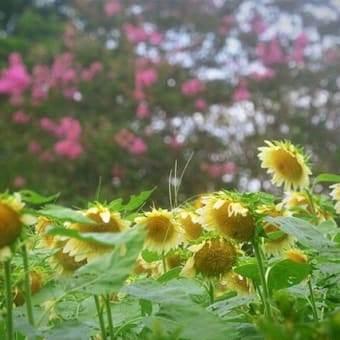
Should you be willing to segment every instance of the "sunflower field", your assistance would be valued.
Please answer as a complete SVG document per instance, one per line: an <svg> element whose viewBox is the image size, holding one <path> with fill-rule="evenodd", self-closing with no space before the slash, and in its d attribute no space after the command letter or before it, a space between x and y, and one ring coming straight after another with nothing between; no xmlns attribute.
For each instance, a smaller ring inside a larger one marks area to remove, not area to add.
<svg viewBox="0 0 340 340"><path fill-rule="evenodd" d="M3 192L0 197L0 257L1 263L0 290L0 333L2 339L199 339L336 339L340 329L340 234L337 222L340 212L340 175L320 174L312 178L311 166L303 149L287 141L267 141L266 145L258 148L261 165L271 176L272 183L285 189L283 197L263 192L240 192L223 190L202 194L184 202L177 202L181 182L169 187L170 208L166 209L151 203L154 189L131 196L127 202L120 198L107 202L93 201L83 208L58 205L58 194L45 197L33 191ZM329 188L324 194L318 193L316 189L323 185Z"/></svg>

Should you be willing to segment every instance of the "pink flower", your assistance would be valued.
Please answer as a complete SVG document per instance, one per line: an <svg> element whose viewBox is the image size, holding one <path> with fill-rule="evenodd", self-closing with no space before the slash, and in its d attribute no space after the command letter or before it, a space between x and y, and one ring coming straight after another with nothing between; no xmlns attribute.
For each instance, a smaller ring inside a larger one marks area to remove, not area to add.
<svg viewBox="0 0 340 340"><path fill-rule="evenodd" d="M28 146L28 150L29 152L34 154L35 153L39 153L41 149L41 148L40 144L36 141L31 141Z"/></svg>
<svg viewBox="0 0 340 340"><path fill-rule="evenodd" d="M270 43L264 43L262 42L258 44L257 49L257 53L260 58L265 65L276 64L281 63L286 61L286 60L279 42L277 38L273 38L268 42Z"/></svg>
<svg viewBox="0 0 340 340"><path fill-rule="evenodd" d="M226 15L223 17L223 21L227 26L231 26L235 25L236 21L234 17L235 16L230 15Z"/></svg>
<svg viewBox="0 0 340 340"><path fill-rule="evenodd" d="M222 173L222 169L220 165L216 164L212 164L214 165L210 165L208 169L208 173L210 177L215 178L220 177Z"/></svg>
<svg viewBox="0 0 340 340"><path fill-rule="evenodd" d="M56 129L55 130L56 135L59 137L66 137L66 139L73 140L73 141L79 138L81 134L82 130L80 123L78 120L71 117L65 117L61 118L60 122Z"/></svg>
<svg viewBox="0 0 340 340"><path fill-rule="evenodd" d="M40 155L40 160L45 162L45 161L49 162L53 161L53 156L50 150L47 150L43 151Z"/></svg>
<svg viewBox="0 0 340 340"><path fill-rule="evenodd" d="M309 43L309 39L307 35L305 33L301 33L295 38L294 43L294 45L303 48L307 47Z"/></svg>
<svg viewBox="0 0 340 340"><path fill-rule="evenodd" d="M150 68L143 71L138 72L136 75L136 81L138 85L147 87L153 85L158 79L158 77L156 69L152 68Z"/></svg>
<svg viewBox="0 0 340 340"><path fill-rule="evenodd" d="M190 79L184 82L181 87L181 91L183 95L189 96L193 96L203 91L204 87L203 83L198 79L196 78L192 79Z"/></svg>
<svg viewBox="0 0 340 340"><path fill-rule="evenodd" d="M219 25L218 31L217 31L219 35L223 37L228 35L229 31L229 28L223 25L221 25L220 27Z"/></svg>
<svg viewBox="0 0 340 340"><path fill-rule="evenodd" d="M129 150L132 154L139 155L145 153L147 150L147 146L144 141L140 138L139 139L138 137L134 139L132 144Z"/></svg>
<svg viewBox="0 0 340 340"><path fill-rule="evenodd" d="M40 126L42 129L47 131L53 134L56 134L57 125L50 119L46 117L40 119Z"/></svg>
<svg viewBox="0 0 340 340"><path fill-rule="evenodd" d="M222 167L223 173L226 174L233 175L236 171L236 167L235 163L231 162L227 162L222 165Z"/></svg>
<svg viewBox="0 0 340 340"><path fill-rule="evenodd" d="M15 185L13 186L17 188L24 187L26 184L26 179L20 176L16 176L18 177L15 177L13 185Z"/></svg>
<svg viewBox="0 0 340 340"><path fill-rule="evenodd" d="M275 78L276 72L272 69L268 68L264 68L263 70L256 71L251 74L251 77L256 80L259 81L260 81L273 78L274 76Z"/></svg>
<svg viewBox="0 0 340 340"><path fill-rule="evenodd" d="M172 149L177 150L175 149L180 149L182 147L183 143L177 136L176 136L171 139L169 144Z"/></svg>
<svg viewBox="0 0 340 340"><path fill-rule="evenodd" d="M124 25L123 23L123 31L128 41L129 41L133 43L137 43L145 41L148 39L148 34L144 29L137 26L135 26L129 23L125 23Z"/></svg>
<svg viewBox="0 0 340 340"><path fill-rule="evenodd" d="M266 29L266 26L264 21L260 13L256 11L255 12L250 22L252 31L256 33L258 35L262 34Z"/></svg>
<svg viewBox="0 0 340 340"><path fill-rule="evenodd" d="M113 16L120 11L121 11L122 7L121 3L118 1L112 1L105 3L104 8L105 12L108 17L112 17Z"/></svg>
<svg viewBox="0 0 340 340"><path fill-rule="evenodd" d="M26 124L30 121L30 117L23 111L17 111L13 113L13 115L12 119L14 123L24 125L22 124Z"/></svg>
<svg viewBox="0 0 340 340"><path fill-rule="evenodd" d="M163 35L161 33L154 31L149 34L148 41L149 39L150 44L155 45L159 45L163 40Z"/></svg>
<svg viewBox="0 0 340 340"><path fill-rule="evenodd" d="M64 156L68 158L73 160L77 159L82 155L84 151L82 146L77 142L73 140L65 139L61 140L56 143L55 142L54 148L55 152L59 155Z"/></svg>
<svg viewBox="0 0 340 340"><path fill-rule="evenodd" d="M148 117L150 112L149 113L149 108L147 104L145 103L140 103L137 108L137 115L139 118L143 118Z"/></svg>
<svg viewBox="0 0 340 340"><path fill-rule="evenodd" d="M205 109L207 105L206 106L206 101L203 99L200 98L195 101L195 105L196 109L200 110L204 110Z"/></svg>
<svg viewBox="0 0 340 340"><path fill-rule="evenodd" d="M236 102L244 101L249 100L251 96L250 93L245 84L240 83L239 87L237 88L236 89L233 95L233 101Z"/></svg>
<svg viewBox="0 0 340 340"><path fill-rule="evenodd" d="M302 63L304 60L304 50L308 45L309 41L308 36L304 33L302 33L298 35L294 41L293 46L294 49L292 54L291 59L297 63Z"/></svg>

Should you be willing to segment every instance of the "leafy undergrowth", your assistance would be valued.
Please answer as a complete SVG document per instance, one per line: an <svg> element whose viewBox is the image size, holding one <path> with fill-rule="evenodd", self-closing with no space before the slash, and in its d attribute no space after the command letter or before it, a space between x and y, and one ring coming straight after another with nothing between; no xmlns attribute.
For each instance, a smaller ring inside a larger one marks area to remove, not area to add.
<svg viewBox="0 0 340 340"><path fill-rule="evenodd" d="M13 194L6 192L0 196L0 252L2 272L0 279L0 302L1 306L0 329L1 338L8 339L250 339L335 339L340 331L340 235L337 223L338 203L334 206L331 198L336 200L339 187L336 183L331 196L312 193L318 183L340 182L338 175L323 174L314 178L313 186L297 192L290 192L284 199L261 192L256 193L220 191L203 195L183 204L177 204L178 186L171 195L171 209L144 208L152 190L134 196L125 204L120 198L108 203L90 202L86 209L75 209L54 204L58 195L44 197L27 189Z"/></svg>

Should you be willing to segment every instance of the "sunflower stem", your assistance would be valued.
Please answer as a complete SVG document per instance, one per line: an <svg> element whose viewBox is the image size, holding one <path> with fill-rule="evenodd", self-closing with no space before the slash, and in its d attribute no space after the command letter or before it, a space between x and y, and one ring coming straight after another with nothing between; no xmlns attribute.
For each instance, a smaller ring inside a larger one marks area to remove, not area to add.
<svg viewBox="0 0 340 340"><path fill-rule="evenodd" d="M210 303L211 304L215 303L214 302L214 286L211 280L212 279L209 279L208 290L209 297Z"/></svg>
<svg viewBox="0 0 340 340"><path fill-rule="evenodd" d="M254 239L253 244L255 255L259 268L260 280L262 288L262 295L265 313L265 315L270 321L272 318L269 291L265 275L265 270L263 260L259 246L258 238Z"/></svg>
<svg viewBox="0 0 340 340"><path fill-rule="evenodd" d="M311 209L312 215L312 219L314 224L317 225L318 223L318 218L316 212L315 206L314 204L314 200L311 191L307 189L305 189L306 194L307 194Z"/></svg>
<svg viewBox="0 0 340 340"><path fill-rule="evenodd" d="M31 292L30 275L28 259L27 249L25 244L23 244L21 248L22 252L23 263L24 271L24 293L25 297L26 307L28 318L29 323L34 326L34 318L32 305L31 296Z"/></svg>
<svg viewBox="0 0 340 340"><path fill-rule="evenodd" d="M311 279L309 279L308 282L308 286L310 295L310 299L313 315L314 321L317 322L318 322L318 316L315 302L314 295L311 282Z"/></svg>
<svg viewBox="0 0 340 340"><path fill-rule="evenodd" d="M106 309L107 316L109 329L110 339L110 340L114 340L115 339L114 335L112 319L112 316L110 304L110 296L109 294L104 297L104 298Z"/></svg>
<svg viewBox="0 0 340 340"><path fill-rule="evenodd" d="M4 283L5 287L6 307L6 326L7 340L12 340L14 339L13 332L13 314L12 316L13 308L13 303L11 285L11 277L10 260L8 260L4 262L4 277L5 281Z"/></svg>
<svg viewBox="0 0 340 340"><path fill-rule="evenodd" d="M162 255L162 259L163 273L164 275L167 271L167 269L166 260L165 253L163 250Z"/></svg>
<svg viewBox="0 0 340 340"><path fill-rule="evenodd" d="M94 295L94 298L96 306L98 317L100 328L101 330L102 340L107 340L105 326L103 315L102 307L101 307L98 295Z"/></svg>

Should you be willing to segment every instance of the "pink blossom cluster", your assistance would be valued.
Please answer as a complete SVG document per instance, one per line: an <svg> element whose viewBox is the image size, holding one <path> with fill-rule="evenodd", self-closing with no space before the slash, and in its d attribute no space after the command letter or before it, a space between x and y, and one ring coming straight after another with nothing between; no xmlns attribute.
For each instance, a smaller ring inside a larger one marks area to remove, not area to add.
<svg viewBox="0 0 340 340"><path fill-rule="evenodd" d="M138 104L137 111L137 116L140 118L145 118L149 116L150 112L148 104L145 102L141 102Z"/></svg>
<svg viewBox="0 0 340 340"><path fill-rule="evenodd" d="M265 68L261 70L257 70L252 73L251 76L254 80L259 81L270 79L274 78L276 76L276 72L273 69L269 68Z"/></svg>
<svg viewBox="0 0 340 340"><path fill-rule="evenodd" d="M194 78L186 81L182 84L181 89L182 94L186 96L194 96L203 91L204 89L204 85L198 78Z"/></svg>
<svg viewBox="0 0 340 340"><path fill-rule="evenodd" d="M250 99L251 98L251 94L248 89L247 85L247 81L243 79L241 79L238 86L235 90L233 96L233 101L236 102L246 101Z"/></svg>
<svg viewBox="0 0 340 340"><path fill-rule="evenodd" d="M10 102L14 105L21 105L23 101L23 94L30 84L31 80L31 77L27 71L25 66L22 62L21 56L17 53L11 53L9 56L9 67L2 70L0 76L0 94L10 95Z"/></svg>
<svg viewBox="0 0 340 340"><path fill-rule="evenodd" d="M24 111L20 110L15 112L14 112L12 116L12 120L15 124L22 125L28 124L30 120L30 117Z"/></svg>
<svg viewBox="0 0 340 340"><path fill-rule="evenodd" d="M204 99L200 98L198 98L195 102L195 108L198 110L202 110L206 109L207 105L206 101Z"/></svg>
<svg viewBox="0 0 340 340"><path fill-rule="evenodd" d="M146 143L140 138L135 135L135 134L124 128L118 132L114 137L115 140L119 146L128 151L132 154L138 155L142 154L146 152L148 148Z"/></svg>
<svg viewBox="0 0 340 340"><path fill-rule="evenodd" d="M275 37L268 42L260 42L257 46L257 53L264 65L278 64L281 63L286 62L286 58L283 53L279 40Z"/></svg>
<svg viewBox="0 0 340 340"><path fill-rule="evenodd" d="M159 45L163 40L163 34L154 30L149 32L147 31L143 28L129 23L125 23L122 28L123 32L126 37L128 41L134 44L142 42L148 42L153 45Z"/></svg>
<svg viewBox="0 0 340 340"><path fill-rule="evenodd" d="M223 36L227 36L231 28L236 24L236 20L235 20L234 16L230 15L227 15L223 17L223 19L222 24L219 26L218 31L219 35Z"/></svg>
<svg viewBox="0 0 340 340"><path fill-rule="evenodd" d="M266 26L264 21L261 15L258 11L255 10L251 19L250 22L252 32L257 33L255 34L259 35L266 31Z"/></svg>
<svg viewBox="0 0 340 340"><path fill-rule="evenodd" d="M136 62L135 77L135 81L134 98L139 101L143 100L146 96L144 90L147 87L151 86L157 82L158 80L158 75L157 70L153 67L148 66L149 61L144 58L139 58Z"/></svg>
<svg viewBox="0 0 340 340"><path fill-rule="evenodd" d="M102 71L103 67L101 63L97 61L98 62L93 62L89 67L82 70L81 75L81 79L85 81L91 81L98 73Z"/></svg>
<svg viewBox="0 0 340 340"><path fill-rule="evenodd" d="M58 124L54 122L48 118L42 118L40 121L40 125L43 130L47 131L55 136L60 139L54 144L54 151L59 155L64 156L68 158L73 160L77 159L82 155L84 151L82 146L79 141L80 136L82 131L81 126L79 121L71 117L64 117L60 119Z"/></svg>
<svg viewBox="0 0 340 340"><path fill-rule="evenodd" d="M105 12L108 17L113 17L114 15L122 10L122 6L120 1L118 0L111 0L113 1L106 2L104 5L104 10Z"/></svg>
<svg viewBox="0 0 340 340"><path fill-rule="evenodd" d="M219 178L227 174L231 175L235 174L236 170L236 165L232 162L227 162L220 164L211 164L203 162L200 166L201 171L206 173L212 178Z"/></svg>
<svg viewBox="0 0 340 340"><path fill-rule="evenodd" d="M295 39L293 43L293 53L291 57L291 59L297 63L302 63L304 59L304 51L307 46L308 46L309 42L308 36L304 33L300 33Z"/></svg>
<svg viewBox="0 0 340 340"><path fill-rule="evenodd" d="M31 91L32 96L31 99L31 104L34 106L38 106L42 101L48 97L48 92L51 85L50 82L50 71L48 67L44 65L35 65L32 72L33 79Z"/></svg>

